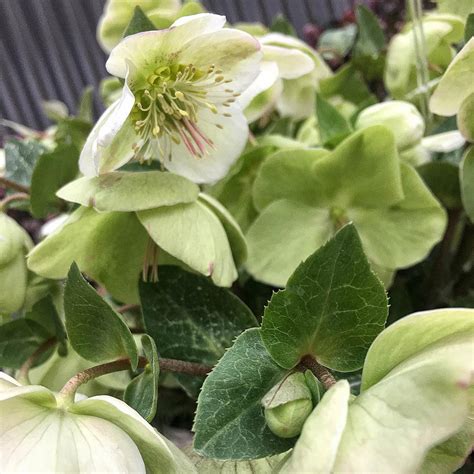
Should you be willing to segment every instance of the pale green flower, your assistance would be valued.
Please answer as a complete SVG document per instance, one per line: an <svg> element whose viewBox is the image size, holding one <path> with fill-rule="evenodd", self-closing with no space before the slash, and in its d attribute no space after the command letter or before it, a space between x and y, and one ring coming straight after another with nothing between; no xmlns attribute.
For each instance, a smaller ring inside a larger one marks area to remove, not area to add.
<svg viewBox="0 0 474 474"><path fill-rule="evenodd" d="M223 177L244 148L248 135L246 119L236 101L241 92L249 86L258 74L261 55L259 42L246 33L232 29L224 29L225 17L211 14L199 14L180 18L168 30L150 31L128 36L113 49L105 66L110 74L125 80L121 98L107 109L91 132L81 153L80 168L84 175L96 175L117 169L131 160L147 161L158 160L169 170L198 183L213 182Z"/></svg>
<svg viewBox="0 0 474 474"><path fill-rule="evenodd" d="M33 245L29 236L17 222L4 213L0 211L0 314L5 313L9 314L18 310L22 307L25 300L27 287L27 271L25 255Z"/></svg>
<svg viewBox="0 0 474 474"><path fill-rule="evenodd" d="M108 0L104 8L104 12L99 21L97 32L97 38L100 45L106 52L110 52L121 40L124 32L133 15L135 7L139 6L158 29L167 28L179 17L200 13L205 11L198 1L192 1L183 3L181 0Z"/></svg>
<svg viewBox="0 0 474 474"><path fill-rule="evenodd" d="M260 74L246 91L242 95L238 101L245 107L245 113L250 123L275 109L283 116L288 116L297 119L309 117L314 111L314 102L319 79L330 76L331 72L328 67L316 52L303 42L290 36L278 33L270 33L259 38L262 47L263 57Z"/></svg>
<svg viewBox="0 0 474 474"><path fill-rule="evenodd" d="M463 38L464 26L463 19L455 15L437 13L424 16L422 23L428 61L431 66L430 71L430 80L439 77L448 66L455 54L452 44L459 42ZM401 32L393 37L388 47L384 79L385 84L392 97L402 99L411 91L417 87L416 54L412 23L407 23Z"/></svg>
<svg viewBox="0 0 474 474"><path fill-rule="evenodd" d="M474 38L471 38L457 55L447 69L430 100L430 107L431 111L439 115L446 116L451 116L457 114L457 121L458 127L464 137L470 141L474 141L474 121L473 117L474 101Z"/></svg>
<svg viewBox="0 0 474 474"><path fill-rule="evenodd" d="M345 223L353 222L360 236L366 254L378 275L388 284L393 270L409 267L425 259L433 246L441 240L446 226L446 213L414 169L400 160L392 133L385 126L375 125L353 133L331 151L320 149L296 149L280 151L266 158L259 170L253 186L253 201L259 214L245 234L249 248L247 269L256 279L275 286L283 287L297 266L322 245Z"/></svg>
<svg viewBox="0 0 474 474"><path fill-rule="evenodd" d="M171 473L196 472L184 454L170 442L156 431L134 410L122 401L109 396L97 396L70 404L60 396L40 385L22 386L14 379L0 371L0 409L2 416L0 427L0 437L2 444L2 472L18 473L35 472L118 473Z"/></svg>
<svg viewBox="0 0 474 474"><path fill-rule="evenodd" d="M383 125L390 129L394 135L397 148L400 152L419 144L423 136L425 129L425 124L423 118L415 106L407 102L401 101L387 101L367 107L358 116L355 125L356 129L360 129L375 125Z"/></svg>

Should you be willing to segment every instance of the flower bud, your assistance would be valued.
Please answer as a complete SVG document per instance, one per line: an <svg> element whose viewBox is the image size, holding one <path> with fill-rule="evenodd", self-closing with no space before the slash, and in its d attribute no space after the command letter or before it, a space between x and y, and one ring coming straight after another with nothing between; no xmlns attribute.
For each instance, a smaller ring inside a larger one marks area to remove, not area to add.
<svg viewBox="0 0 474 474"><path fill-rule="evenodd" d="M165 472L169 473L194 472L194 469L183 453L157 432L134 410L120 400L107 396L98 396L72 403L66 403L64 398L41 386L23 386L7 375L0 372L0 411L2 415L0 426L0 437L2 441L2 472L76 472L85 473L89 472L156 473Z"/></svg>
<svg viewBox="0 0 474 474"><path fill-rule="evenodd" d="M412 147L420 142L424 134L425 126L423 118L415 106L407 102L401 101L389 101L370 106L362 111L359 115L355 125L357 130L378 124L385 126L393 132L398 150L402 151Z"/></svg>
<svg viewBox="0 0 474 474"><path fill-rule="evenodd" d="M0 214L0 313L10 314L20 309L23 305L25 298L27 286L27 272L25 256L27 252L33 245L29 236L16 221L11 218L1 211Z"/></svg>
<svg viewBox="0 0 474 474"><path fill-rule="evenodd" d="M301 431L305 421L312 411L313 407L311 392L305 381L304 373L297 372L292 374L272 388L261 401L265 409L265 418L268 426L273 433L282 438L291 438L297 436Z"/></svg>

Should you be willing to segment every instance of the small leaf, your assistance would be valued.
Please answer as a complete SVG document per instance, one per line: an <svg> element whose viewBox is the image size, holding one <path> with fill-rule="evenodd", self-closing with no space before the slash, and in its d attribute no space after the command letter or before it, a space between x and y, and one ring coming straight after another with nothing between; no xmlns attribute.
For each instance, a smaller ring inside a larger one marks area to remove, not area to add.
<svg viewBox="0 0 474 474"><path fill-rule="evenodd" d="M225 354L205 381L199 397L194 428L195 433L194 448L201 455L218 459L233 459L238 460L259 458L284 452L291 448L295 440L280 438L273 434L267 426L261 401L267 392L285 376L285 371L274 362L266 350L261 339L259 329L255 328L246 331L237 338L234 345Z"/></svg>
<svg viewBox="0 0 474 474"><path fill-rule="evenodd" d="M77 265L73 263L70 269L65 287L64 300L67 333L71 344L77 353L86 359L95 362L103 362L125 357L129 357L132 369L136 369L138 362L138 352L132 334L123 320L96 292L85 280L82 276Z"/></svg>
<svg viewBox="0 0 474 474"><path fill-rule="evenodd" d="M60 352L63 356L67 350L67 334L63 323L53 302L52 294L49 294L35 303L32 307L30 311L26 313L25 318L29 320L34 321L42 325L48 332L51 336L55 336L60 346Z"/></svg>
<svg viewBox="0 0 474 474"><path fill-rule="evenodd" d="M361 70L367 79L372 80L381 77L383 72L384 62L382 55L382 51L385 45L385 39L383 31L375 14L368 8L361 4L356 7L356 16L358 28L358 36L354 47L353 58L353 62L356 67Z"/></svg>
<svg viewBox="0 0 474 474"><path fill-rule="evenodd" d="M35 164L44 148L39 142L32 140L21 141L17 140L9 140L5 146L5 177L23 186L29 186Z"/></svg>
<svg viewBox="0 0 474 474"><path fill-rule="evenodd" d="M464 207L471 221L474 222L474 146L472 146L466 151L460 168L461 182L461 194Z"/></svg>
<svg viewBox="0 0 474 474"><path fill-rule="evenodd" d="M145 367L143 372L131 381L127 387L124 394L124 401L138 412L142 417L151 422L156 414L158 393L159 365L157 350L154 340L149 335L143 335L141 341L148 363Z"/></svg>
<svg viewBox="0 0 474 474"><path fill-rule="evenodd" d="M459 177L459 167L452 163L443 161L433 161L417 167L417 170L431 191L435 196L446 208L453 209L459 208L461 205L460 182Z"/></svg>
<svg viewBox="0 0 474 474"><path fill-rule="evenodd" d="M159 348L160 356L165 357L215 365L239 334L246 329L257 324L256 319L247 306L228 290L215 286L208 278L185 271L177 267L167 266L159 266L159 281L155 283L140 283L140 293L144 320L148 334L153 338ZM177 379L189 393L196 397L203 378L186 375L176 374Z"/></svg>
<svg viewBox="0 0 474 474"><path fill-rule="evenodd" d="M359 237L353 225L347 225L331 240L300 265L288 281L286 289L274 294L264 314L262 326L262 339L267 349L278 364L289 369L295 366L305 354L312 354L322 365L343 372L354 371L362 366L366 353L371 343L383 328L388 312L387 300L384 287L372 271L363 251Z"/></svg>
<svg viewBox="0 0 474 474"><path fill-rule="evenodd" d="M78 163L79 153L74 145L59 145L54 151L43 153L37 161L32 175L31 184L31 205L33 216L39 218L45 217L48 213L53 211L58 208L60 201L56 196L56 191L62 186L75 178L78 172Z"/></svg>
<svg viewBox="0 0 474 474"><path fill-rule="evenodd" d="M68 117L58 123L55 135L55 139L58 144L73 145L79 150L82 148L92 127L91 123L75 117Z"/></svg>
<svg viewBox="0 0 474 474"><path fill-rule="evenodd" d="M135 172L129 172L117 171L94 177L82 177L68 184L58 191L57 195L62 199L87 206L93 207L99 211L119 211L123 212L152 209L162 206L169 206L180 203L194 202L197 198L199 193L199 187L183 177L169 173L157 171Z"/></svg>
<svg viewBox="0 0 474 474"><path fill-rule="evenodd" d="M318 93L316 100L316 114L319 126L321 140L324 146L334 147L352 132L352 128L345 118L340 114L338 110L319 94Z"/></svg>
<svg viewBox="0 0 474 474"><path fill-rule="evenodd" d="M474 13L470 13L467 18L466 23L464 34L464 42L467 43L474 35Z"/></svg>
<svg viewBox="0 0 474 474"><path fill-rule="evenodd" d="M20 368L23 363L44 343L51 337L51 333L43 326L34 320L26 319L18 319L6 323L0 326L0 366L11 368Z"/></svg>
<svg viewBox="0 0 474 474"><path fill-rule="evenodd" d="M296 37L297 35L295 29L285 16L279 13L274 19L270 27L270 31Z"/></svg>
<svg viewBox="0 0 474 474"><path fill-rule="evenodd" d="M123 36L124 38L130 35L138 33L147 31L156 30L156 27L151 21L141 8L137 5L134 10L133 15L129 23L124 32Z"/></svg>
<svg viewBox="0 0 474 474"><path fill-rule="evenodd" d="M84 89L78 105L77 118L84 121L84 122L88 122L92 123L94 118L93 115L93 110L94 88L91 86L89 86Z"/></svg>

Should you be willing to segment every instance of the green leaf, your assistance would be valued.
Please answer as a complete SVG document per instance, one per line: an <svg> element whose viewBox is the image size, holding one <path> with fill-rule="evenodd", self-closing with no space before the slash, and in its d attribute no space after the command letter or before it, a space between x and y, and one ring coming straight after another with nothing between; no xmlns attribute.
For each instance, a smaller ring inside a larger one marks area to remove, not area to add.
<svg viewBox="0 0 474 474"><path fill-rule="evenodd" d="M143 372L131 381L127 387L124 394L124 401L138 412L142 417L151 422L156 414L158 394L159 364L157 349L154 340L148 335L144 335L141 339L142 344L148 363L145 367Z"/></svg>
<svg viewBox="0 0 474 474"><path fill-rule="evenodd" d="M37 349L51 337L50 333L44 326L33 320L29 319L18 319L6 323L0 326L0 366L5 367L18 369Z"/></svg>
<svg viewBox="0 0 474 474"><path fill-rule="evenodd" d="M137 5L133 11L133 15L123 34L124 38L130 35L138 33L147 31L156 30L156 26L151 21L141 8Z"/></svg>
<svg viewBox="0 0 474 474"><path fill-rule="evenodd" d="M218 459L254 459L281 453L292 447L295 439L285 439L275 436L266 425L261 399L285 375L285 371L274 362L266 350L261 339L259 329L255 328L246 331L237 338L234 345L227 351L213 371L205 380L199 397L194 428L195 433L194 448L201 455Z"/></svg>
<svg viewBox="0 0 474 474"><path fill-rule="evenodd" d="M5 177L23 186L29 186L31 179L34 167L40 155L44 150L43 145L36 141L32 140L26 140L22 141L16 140L9 140L5 145Z"/></svg>
<svg viewBox="0 0 474 474"><path fill-rule="evenodd" d="M344 117L340 114L338 110L327 101L318 93L316 100L316 114L319 127L321 140L324 146L333 147L339 143L351 133L352 129L350 125Z"/></svg>
<svg viewBox="0 0 474 474"><path fill-rule="evenodd" d="M242 230L246 231L258 214L253 202L252 193L252 188L258 171L265 158L270 154L273 149L271 146L259 146L250 150L242 155L226 177L207 191L209 193L223 204L229 211L239 224Z"/></svg>
<svg viewBox="0 0 474 474"><path fill-rule="evenodd" d="M364 5L358 4L356 10L356 17L358 29L358 36L354 46L353 57L353 62L356 67L362 71L367 79L372 80L381 77L383 73L384 61L382 56L382 52L385 45L385 37L376 15L368 8Z"/></svg>
<svg viewBox="0 0 474 474"><path fill-rule="evenodd" d="M53 299L50 293L43 298L35 303L32 307L31 310L26 313L25 318L36 322L42 325L47 330L50 335L55 336L60 346L60 351L63 356L67 350L67 334L63 323L54 304Z"/></svg>
<svg viewBox="0 0 474 474"><path fill-rule="evenodd" d="M68 117L58 123L55 135L55 139L58 144L73 145L79 150L81 150L92 128L92 124L90 122L74 117Z"/></svg>
<svg viewBox="0 0 474 474"><path fill-rule="evenodd" d="M388 306L384 287L372 271L363 251L361 243L354 226L348 225L339 231L334 238L317 251L298 267L288 281L286 289L275 294L265 310L262 325L262 339L267 349L276 362L282 366L289 369L297 365L302 357L307 354L313 355L319 362L329 368L343 372L354 371L361 367L370 344L383 328L388 314Z"/></svg>
<svg viewBox="0 0 474 474"><path fill-rule="evenodd" d="M93 110L94 88L91 86L89 86L84 89L78 105L77 118L86 122L93 123L94 118L93 115Z"/></svg>
<svg viewBox="0 0 474 474"><path fill-rule="evenodd" d="M400 320L383 331L374 342L367 354L362 377L362 389L365 390L374 385L407 359L428 348L450 340L454 337L469 336L474 336L474 310L458 308L459 309L444 309L415 313Z"/></svg>
<svg viewBox="0 0 474 474"><path fill-rule="evenodd" d="M150 236L159 247L194 270L211 278L218 286L230 286L237 277L237 272L229 242L226 232L217 215L199 198L197 202L166 206L155 209L136 212L141 224L147 229ZM186 235L186 239L181 238Z"/></svg>
<svg viewBox="0 0 474 474"><path fill-rule="evenodd" d="M218 460L202 457L190 449L185 448L185 452L193 463L199 474L272 474L286 455L285 453L279 455L252 460L242 461Z"/></svg>
<svg viewBox="0 0 474 474"><path fill-rule="evenodd" d="M461 194L464 207L471 221L474 222L474 146L471 146L465 153L460 169L461 187Z"/></svg>
<svg viewBox="0 0 474 474"><path fill-rule="evenodd" d="M56 279L65 279L72 261L76 261L80 269L89 276L103 285L117 300L127 303L138 303L138 279L143 263L148 236L134 213L98 213L92 209L81 207L75 211L61 228L41 242L30 252L28 260L28 267L34 272L47 278Z"/></svg>
<svg viewBox="0 0 474 474"><path fill-rule="evenodd" d="M302 432L288 460L278 472L283 473L311 472L326 473L333 472L333 467L337 454L338 447L347 419L350 390L349 383L345 380L341 380L331 387L307 419Z"/></svg>
<svg viewBox="0 0 474 474"><path fill-rule="evenodd" d="M466 44L474 35L474 13L470 13L467 18L466 23L464 34L464 40Z"/></svg>
<svg viewBox="0 0 474 474"><path fill-rule="evenodd" d="M199 193L199 187L185 178L170 173L157 171L135 172L124 172L118 171L100 175L96 177L82 177L68 184L59 190L57 194L60 198L94 208L99 211L137 211L195 201Z"/></svg>
<svg viewBox="0 0 474 474"><path fill-rule="evenodd" d="M78 161L79 155L75 145L58 145L54 151L46 152L41 155L37 161L32 175L31 184L31 205L33 216L39 218L45 217L50 212L56 210L59 206L60 202L56 195L56 191L62 186L75 178L78 172Z"/></svg>
<svg viewBox="0 0 474 474"><path fill-rule="evenodd" d="M275 16L270 27L270 31L296 37L297 35L295 29L285 16L281 14Z"/></svg>
<svg viewBox="0 0 474 474"><path fill-rule="evenodd" d="M320 36L318 40L318 49L325 59L342 59L349 53L353 46L357 33L357 26L352 23L339 28L330 28L325 30Z"/></svg>
<svg viewBox="0 0 474 474"><path fill-rule="evenodd" d="M257 325L256 319L246 305L228 290L216 286L206 277L187 272L177 267L161 266L159 270L159 281L155 283L140 282L140 290L142 310L147 332L155 341L162 357L198 362L214 366L231 345L236 337L247 328ZM187 375L175 374L177 379L193 397L197 395L203 379Z"/></svg>
<svg viewBox="0 0 474 474"><path fill-rule="evenodd" d="M137 348L132 335L122 317L109 306L83 278L77 265L73 263L68 274L64 295L64 307L66 319L66 326L69 339L72 346L77 353L86 359L95 362L104 362L129 356L132 369L136 369L138 362L138 355Z"/></svg>
<svg viewBox="0 0 474 474"><path fill-rule="evenodd" d="M453 209L459 208L461 205L460 182L459 177L459 167L452 163L440 161L433 161L422 165L416 168L424 181L436 197L446 208Z"/></svg>

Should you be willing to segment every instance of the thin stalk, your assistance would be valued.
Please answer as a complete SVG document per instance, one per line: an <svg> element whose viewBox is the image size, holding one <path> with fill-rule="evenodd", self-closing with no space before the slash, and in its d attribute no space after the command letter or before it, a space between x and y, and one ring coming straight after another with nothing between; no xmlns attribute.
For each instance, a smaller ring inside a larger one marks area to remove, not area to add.
<svg viewBox="0 0 474 474"><path fill-rule="evenodd" d="M125 370L129 370L131 366L129 357L102 364L86 369L72 377L64 386L61 390L59 394L63 401L67 404L73 403L76 392L81 385L103 375ZM182 373L192 375L205 376L212 370L211 366L198 363L172 359L160 358L159 363L160 369L167 372ZM139 357L138 367L143 368L148 364L148 360L144 357Z"/></svg>
<svg viewBox="0 0 474 474"><path fill-rule="evenodd" d="M30 190L28 187L15 182L4 177L0 176L0 185L5 186L3 187L9 188L16 191L29 194Z"/></svg>
<svg viewBox="0 0 474 474"><path fill-rule="evenodd" d="M336 380L329 370L317 362L315 358L309 355L305 355L301 360L302 365L310 370L323 385L327 390L336 383Z"/></svg>
<svg viewBox="0 0 474 474"><path fill-rule="evenodd" d="M56 337L52 337L39 346L27 360L23 364L20 368L17 375L17 380L21 383L26 384L30 384L29 377L29 372L37 360L48 350L52 347L58 342Z"/></svg>
<svg viewBox="0 0 474 474"><path fill-rule="evenodd" d="M3 200L0 200L0 210L5 209L8 205L10 203L15 201L24 200L29 200L30 198L29 194L21 192L18 192L5 197Z"/></svg>

